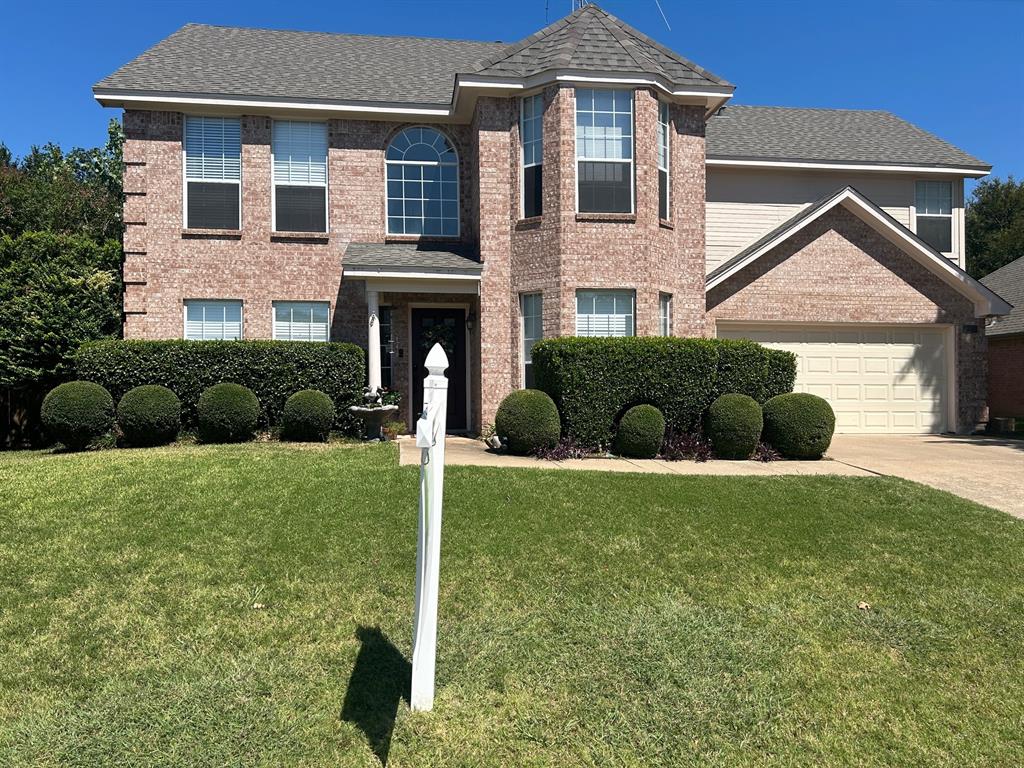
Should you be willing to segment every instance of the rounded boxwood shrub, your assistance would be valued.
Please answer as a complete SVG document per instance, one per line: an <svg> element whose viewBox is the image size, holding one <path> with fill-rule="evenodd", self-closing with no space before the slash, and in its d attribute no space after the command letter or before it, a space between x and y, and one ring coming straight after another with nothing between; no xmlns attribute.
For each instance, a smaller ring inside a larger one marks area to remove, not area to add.
<svg viewBox="0 0 1024 768"><path fill-rule="evenodd" d="M123 395L117 407L117 423L124 438L129 444L137 446L150 446L167 444L176 439L181 427L181 402L175 393L169 389L160 385L143 385L131 389Z"/></svg>
<svg viewBox="0 0 1024 768"><path fill-rule="evenodd" d="M656 457L663 443L665 431L665 418L659 409L649 404L641 404L633 407L626 411L619 423L614 445L616 453L631 458L647 459Z"/></svg>
<svg viewBox="0 0 1024 768"><path fill-rule="evenodd" d="M510 451L515 454L530 454L539 450L555 446L559 440L561 429L559 413L552 399L545 393L538 390L526 389L512 392L501 403L495 416L495 432L507 445Z"/></svg>
<svg viewBox="0 0 1024 768"><path fill-rule="evenodd" d="M820 458L829 447L835 428L835 415L829 403L821 397L805 393L788 393L775 396L766 402L763 407L764 427L763 438L783 456L789 458Z"/></svg>
<svg viewBox="0 0 1024 768"><path fill-rule="evenodd" d="M41 406L41 421L48 434L71 450L82 450L92 440L106 433L113 424L114 410L112 397L105 388L95 383L86 381L72 381L57 386L46 395Z"/></svg>
<svg viewBox="0 0 1024 768"><path fill-rule="evenodd" d="M329 396L318 390L309 389L296 392L287 399L282 414L282 428L281 437L286 440L323 442L327 440L332 425L335 419L335 407Z"/></svg>
<svg viewBox="0 0 1024 768"><path fill-rule="evenodd" d="M762 408L753 398L744 394L730 393L721 396L712 403L704 417L704 431L718 457L724 459L748 459L754 452L761 435L763 426Z"/></svg>
<svg viewBox="0 0 1024 768"><path fill-rule="evenodd" d="M197 405L197 416L199 435L204 442L216 443L221 442L242 442L252 438L258 423L260 410L259 403L254 393L246 387L233 383L219 383L208 388L200 395Z"/></svg>

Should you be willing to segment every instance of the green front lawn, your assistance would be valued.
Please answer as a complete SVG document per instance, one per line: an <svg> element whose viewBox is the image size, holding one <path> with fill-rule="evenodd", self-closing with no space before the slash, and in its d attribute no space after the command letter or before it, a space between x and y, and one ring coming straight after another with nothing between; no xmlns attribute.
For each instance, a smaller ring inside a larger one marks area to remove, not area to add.
<svg viewBox="0 0 1024 768"><path fill-rule="evenodd" d="M836 478L698 478L454 467L448 473L443 542L437 701L433 714L411 714L406 703L415 551L417 468L398 468L394 447L260 445L108 451L76 455L6 454L0 462L0 766L361 766L520 765L1018 765L1024 763L1024 523L946 494L896 480Z"/></svg>

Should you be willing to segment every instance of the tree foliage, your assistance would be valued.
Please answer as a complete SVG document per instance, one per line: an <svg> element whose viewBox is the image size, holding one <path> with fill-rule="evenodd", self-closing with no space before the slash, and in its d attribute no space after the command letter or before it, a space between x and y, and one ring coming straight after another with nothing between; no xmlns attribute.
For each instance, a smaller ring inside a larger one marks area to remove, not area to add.
<svg viewBox="0 0 1024 768"><path fill-rule="evenodd" d="M974 190L966 209L966 255L967 271L976 278L980 278L1024 255L1024 182L1017 182L1010 175L1006 180L993 179L980 182Z"/></svg>
<svg viewBox="0 0 1024 768"><path fill-rule="evenodd" d="M69 375L74 369L73 356L81 342L119 335L121 321L120 243L112 239L101 245L81 236L31 231L16 237L0 234L0 386L49 388Z"/></svg>
<svg viewBox="0 0 1024 768"><path fill-rule="evenodd" d="M122 154L124 135L120 123L111 119L108 129L108 139L103 147L73 149L65 153L57 144L49 143L41 147L34 145L24 158L16 160L5 146L0 145L0 233L16 237L26 232L43 231L88 237L97 242L120 238L122 230Z"/></svg>

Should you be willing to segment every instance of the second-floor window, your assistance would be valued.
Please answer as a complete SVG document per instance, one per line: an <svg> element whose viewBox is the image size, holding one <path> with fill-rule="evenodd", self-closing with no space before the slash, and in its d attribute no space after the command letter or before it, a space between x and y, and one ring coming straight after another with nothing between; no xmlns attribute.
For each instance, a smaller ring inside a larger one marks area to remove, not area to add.
<svg viewBox="0 0 1024 768"><path fill-rule="evenodd" d="M523 176L522 205L524 218L542 215L543 130L543 93L522 98L521 129L523 160Z"/></svg>
<svg viewBox="0 0 1024 768"><path fill-rule="evenodd" d="M459 237L458 159L452 145L442 133L429 127L411 127L399 132L388 146L386 153L387 183L387 231L389 235L415 235Z"/></svg>
<svg viewBox="0 0 1024 768"><path fill-rule="evenodd" d="M578 211L600 213L631 213L633 209L633 91L577 88L576 93L576 144L578 199Z"/></svg>
<svg viewBox="0 0 1024 768"><path fill-rule="evenodd" d="M239 118L187 116L185 120L184 144L185 156L185 228L240 230L241 186L241 131Z"/></svg>
<svg viewBox="0 0 1024 768"><path fill-rule="evenodd" d="M669 105L664 102L659 102L658 143L658 172L659 194L659 217L664 220L670 220L670 128Z"/></svg>
<svg viewBox="0 0 1024 768"><path fill-rule="evenodd" d="M274 121L272 131L272 168L274 186L273 231L327 233L327 127L325 123L299 121Z"/></svg>
<svg viewBox="0 0 1024 768"><path fill-rule="evenodd" d="M916 232L919 237L941 253L952 253L952 183L948 181L918 181L916 185L915 206Z"/></svg>

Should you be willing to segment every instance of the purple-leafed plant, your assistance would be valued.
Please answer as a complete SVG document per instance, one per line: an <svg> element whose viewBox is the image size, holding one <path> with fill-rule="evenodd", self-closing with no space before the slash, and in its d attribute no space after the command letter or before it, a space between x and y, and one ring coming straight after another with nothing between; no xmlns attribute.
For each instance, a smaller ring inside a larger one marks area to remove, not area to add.
<svg viewBox="0 0 1024 768"><path fill-rule="evenodd" d="M583 446L579 445L570 437L561 437L554 447L538 449L535 454L540 459L551 461L559 461L577 458L583 458L590 455L591 451Z"/></svg>
<svg viewBox="0 0 1024 768"><path fill-rule="evenodd" d="M692 460L698 462L708 461L712 456L711 444L701 434L682 432L674 432L670 431L666 435L661 451L660 457L665 460L672 461Z"/></svg>
<svg viewBox="0 0 1024 768"><path fill-rule="evenodd" d="M768 462L777 461L782 458L780 453L769 444L762 440L759 440L751 460L763 462Z"/></svg>

